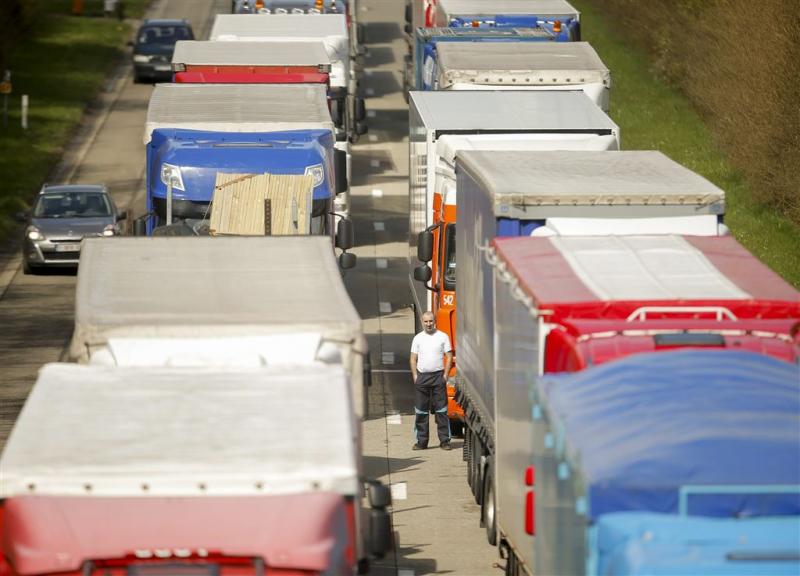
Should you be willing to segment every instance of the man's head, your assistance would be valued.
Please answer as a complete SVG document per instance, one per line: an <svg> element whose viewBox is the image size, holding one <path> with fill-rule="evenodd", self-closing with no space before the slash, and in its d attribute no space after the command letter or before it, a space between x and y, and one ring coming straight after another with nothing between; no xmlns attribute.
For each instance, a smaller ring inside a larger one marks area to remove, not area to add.
<svg viewBox="0 0 800 576"><path fill-rule="evenodd" d="M423 327L426 333L431 334L436 333L436 327L434 314L429 311L422 314L422 321Z"/></svg>

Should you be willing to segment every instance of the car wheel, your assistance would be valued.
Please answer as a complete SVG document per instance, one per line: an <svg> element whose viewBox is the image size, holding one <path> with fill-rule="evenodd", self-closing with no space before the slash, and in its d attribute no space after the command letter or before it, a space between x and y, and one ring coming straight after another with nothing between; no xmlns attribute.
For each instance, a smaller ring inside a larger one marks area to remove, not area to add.
<svg viewBox="0 0 800 576"><path fill-rule="evenodd" d="M27 275L32 275L37 273L39 269L29 263L26 259L23 259L23 273Z"/></svg>

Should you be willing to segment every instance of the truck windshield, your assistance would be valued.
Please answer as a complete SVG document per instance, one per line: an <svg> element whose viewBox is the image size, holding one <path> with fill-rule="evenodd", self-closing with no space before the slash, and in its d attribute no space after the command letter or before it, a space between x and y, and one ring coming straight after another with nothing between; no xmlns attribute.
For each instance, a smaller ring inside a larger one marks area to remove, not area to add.
<svg viewBox="0 0 800 576"><path fill-rule="evenodd" d="M445 230L445 252L443 262L443 285L445 290L451 291L455 291L456 287L456 243L455 224L449 224Z"/></svg>

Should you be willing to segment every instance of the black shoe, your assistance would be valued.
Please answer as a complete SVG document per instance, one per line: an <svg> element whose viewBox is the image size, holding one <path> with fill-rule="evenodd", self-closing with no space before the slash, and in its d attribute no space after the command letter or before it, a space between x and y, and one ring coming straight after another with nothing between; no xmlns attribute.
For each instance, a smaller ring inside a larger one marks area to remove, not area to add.
<svg viewBox="0 0 800 576"><path fill-rule="evenodd" d="M412 450L422 450L426 449L426 446L418 445L420 444L415 444L412 446Z"/></svg>
<svg viewBox="0 0 800 576"><path fill-rule="evenodd" d="M441 443L440 442L440 447L442 450L446 450L448 451L452 449L450 442L451 441L445 441Z"/></svg>

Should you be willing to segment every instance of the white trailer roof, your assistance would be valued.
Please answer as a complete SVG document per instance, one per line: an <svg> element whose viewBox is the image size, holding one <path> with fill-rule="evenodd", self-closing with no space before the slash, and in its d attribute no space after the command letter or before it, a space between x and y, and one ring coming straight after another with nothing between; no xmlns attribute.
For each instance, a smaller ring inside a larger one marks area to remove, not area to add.
<svg viewBox="0 0 800 576"><path fill-rule="evenodd" d="M285 130L322 129L335 130L328 108L326 86L318 84L158 84L150 97L145 128L144 143L149 143L153 130L164 128L173 128L230 132L272 132Z"/></svg>
<svg viewBox="0 0 800 576"><path fill-rule="evenodd" d="M460 131L509 132L521 132L533 130L567 132L571 130L583 132L607 131L617 133L618 126L580 90L559 91L457 91L415 91L410 93L410 98L427 129L456 134Z"/></svg>
<svg viewBox="0 0 800 576"><path fill-rule="evenodd" d="M493 0L488 2L484 0L439 0L438 5L443 12L451 16L506 15L521 15L530 14L540 16L558 16L579 17L579 12L565 0Z"/></svg>
<svg viewBox="0 0 800 576"><path fill-rule="evenodd" d="M330 65L331 61L322 43L310 42L283 42L266 45L260 42L181 41L177 41L172 60L173 64L231 66L313 66Z"/></svg>
<svg viewBox="0 0 800 576"><path fill-rule="evenodd" d="M457 170L462 169L494 197L496 205L657 205L706 205L724 202L725 192L701 176L677 163L658 151L605 151L499 152L466 150L458 153Z"/></svg>
<svg viewBox="0 0 800 576"><path fill-rule="evenodd" d="M105 345L112 338L149 338L255 337L291 333L321 333L325 339L348 342L361 337L361 320L345 289L329 237L205 237L169 238L165 237L98 239L87 239L83 244L76 290L75 330L70 351L72 358L85 359L91 349Z"/></svg>
<svg viewBox="0 0 800 576"><path fill-rule="evenodd" d="M440 42L437 47L439 64L438 72L440 89L458 83L517 85L521 87L548 85L599 83L610 86L610 74L608 69L588 42Z"/></svg>
<svg viewBox="0 0 800 576"><path fill-rule="evenodd" d="M332 61L348 62L349 57L349 43L346 17L342 14L326 14L312 15L290 14L285 15L273 14L217 14L210 35L210 40L231 41L266 41L323 42Z"/></svg>
<svg viewBox="0 0 800 576"><path fill-rule="evenodd" d="M116 368L51 363L43 368L17 421L0 460L0 498L21 494L73 495L150 495L154 496L282 494L324 490L356 495L358 487L355 430L347 379L342 367L320 365L302 368L213 371L209 370Z"/></svg>

